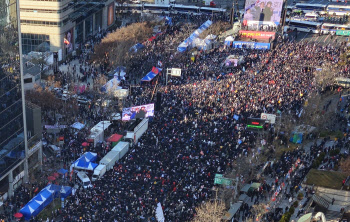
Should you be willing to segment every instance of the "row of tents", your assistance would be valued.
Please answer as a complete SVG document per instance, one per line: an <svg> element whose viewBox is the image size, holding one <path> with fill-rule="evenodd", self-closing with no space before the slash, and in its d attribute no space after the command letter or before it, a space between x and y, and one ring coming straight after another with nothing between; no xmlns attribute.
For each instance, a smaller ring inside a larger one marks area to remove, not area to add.
<svg viewBox="0 0 350 222"><path fill-rule="evenodd" d="M70 168L70 170L71 172L73 168L77 169L86 170L93 170L99 165L95 163L94 163L97 159L97 153L90 152L86 152L73 163Z"/></svg>
<svg viewBox="0 0 350 222"><path fill-rule="evenodd" d="M56 198L67 198L72 192L72 188L68 186L65 186L55 185L52 184L47 186L43 189L33 198L19 211L23 214L25 220L30 220L31 218L36 216L48 205Z"/></svg>

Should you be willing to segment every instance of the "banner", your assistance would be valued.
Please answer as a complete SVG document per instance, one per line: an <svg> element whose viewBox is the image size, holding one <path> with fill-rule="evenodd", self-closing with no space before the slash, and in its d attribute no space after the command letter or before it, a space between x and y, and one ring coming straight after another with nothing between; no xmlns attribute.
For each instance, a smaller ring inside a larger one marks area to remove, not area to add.
<svg viewBox="0 0 350 222"><path fill-rule="evenodd" d="M250 42L238 41L234 41L233 43L233 47L236 48L243 48L260 49L270 49L270 43L264 43Z"/></svg>
<svg viewBox="0 0 350 222"><path fill-rule="evenodd" d="M108 6L107 19L107 26L109 26L113 24L114 20L114 3L112 3Z"/></svg>
<svg viewBox="0 0 350 222"><path fill-rule="evenodd" d="M271 38L271 40L274 40L275 38L275 32L270 32L254 31L240 30L239 33L242 37L258 39L267 39L267 40Z"/></svg>
<svg viewBox="0 0 350 222"><path fill-rule="evenodd" d="M345 36L350 36L350 30L337 30L336 33L336 35Z"/></svg>
<svg viewBox="0 0 350 222"><path fill-rule="evenodd" d="M136 106L127 108L123 108L122 113L122 120L124 121L128 121L133 119L151 117L149 116L154 116L154 105L153 103L151 104Z"/></svg>
<svg viewBox="0 0 350 222"><path fill-rule="evenodd" d="M260 21L261 24L273 22L277 25L280 23L281 13L282 12L283 0L261 0L263 1L257 0L246 0L245 5L244 21Z"/></svg>

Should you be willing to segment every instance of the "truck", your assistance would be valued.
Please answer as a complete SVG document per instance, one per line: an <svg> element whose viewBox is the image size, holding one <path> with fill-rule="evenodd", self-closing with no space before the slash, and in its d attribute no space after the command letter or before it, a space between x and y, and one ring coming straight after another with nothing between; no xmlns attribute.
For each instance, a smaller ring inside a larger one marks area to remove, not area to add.
<svg viewBox="0 0 350 222"><path fill-rule="evenodd" d="M92 181L95 181L103 176L106 172L106 165L103 165L101 164L97 166L94 170L94 172L92 176Z"/></svg>
<svg viewBox="0 0 350 222"><path fill-rule="evenodd" d="M125 140L130 141L130 145L135 144L137 143L139 138L145 133L148 128L149 119L147 118L143 118L145 119L136 119L128 128L126 133Z"/></svg>
<svg viewBox="0 0 350 222"><path fill-rule="evenodd" d="M105 165L106 167L107 172L108 170L112 169L115 164L120 158L120 153L116 151L111 151L109 152L101 159L99 163L101 165Z"/></svg>
<svg viewBox="0 0 350 222"><path fill-rule="evenodd" d="M129 142L120 141L117 145L113 147L112 151L120 152L119 153L119 159L121 159L129 150Z"/></svg>

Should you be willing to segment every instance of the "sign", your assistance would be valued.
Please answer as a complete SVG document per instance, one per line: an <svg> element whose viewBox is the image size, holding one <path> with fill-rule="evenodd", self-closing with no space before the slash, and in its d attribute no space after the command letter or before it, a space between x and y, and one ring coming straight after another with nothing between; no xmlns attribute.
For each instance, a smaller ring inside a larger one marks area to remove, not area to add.
<svg viewBox="0 0 350 222"><path fill-rule="evenodd" d="M261 119L269 121L271 124L275 124L276 117L277 116L273 114L261 113L261 117L260 117Z"/></svg>
<svg viewBox="0 0 350 222"><path fill-rule="evenodd" d="M179 68L172 68L171 71L171 76L181 77L181 69Z"/></svg>
<svg viewBox="0 0 350 222"><path fill-rule="evenodd" d="M257 21L261 23L261 24L274 22L277 26L280 23L281 17L282 8L283 4L283 0L246 0L245 5L244 17L243 20L248 21Z"/></svg>
<svg viewBox="0 0 350 222"><path fill-rule="evenodd" d="M133 119L142 118L153 117L154 115L154 104L152 103L153 104L148 104L144 105L131 107L127 108L123 108L122 113L122 120L124 121L128 121Z"/></svg>
<svg viewBox="0 0 350 222"><path fill-rule="evenodd" d="M228 178L224 178L222 174L216 174L214 180L214 184L216 184L230 186L232 185L232 180Z"/></svg>
<svg viewBox="0 0 350 222"><path fill-rule="evenodd" d="M247 128L252 129L262 130L263 128L264 123L265 125L265 120L264 120L257 118L248 118L247 121Z"/></svg>
<svg viewBox="0 0 350 222"><path fill-rule="evenodd" d="M270 43L266 43L250 42L238 41L234 41L233 43L233 47L236 48L243 48L260 49L270 49Z"/></svg>
<svg viewBox="0 0 350 222"><path fill-rule="evenodd" d="M336 35L345 36L350 36L350 30L337 30L336 33Z"/></svg>
<svg viewBox="0 0 350 222"><path fill-rule="evenodd" d="M242 37L258 39L267 39L267 40L271 38L273 41L275 37L275 32L270 32L254 31L240 30L239 32Z"/></svg>

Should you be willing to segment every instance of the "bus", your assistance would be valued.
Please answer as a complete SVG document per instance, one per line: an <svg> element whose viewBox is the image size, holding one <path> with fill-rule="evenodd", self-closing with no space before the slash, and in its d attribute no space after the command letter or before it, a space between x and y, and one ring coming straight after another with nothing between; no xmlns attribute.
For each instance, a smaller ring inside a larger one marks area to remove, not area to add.
<svg viewBox="0 0 350 222"><path fill-rule="evenodd" d="M226 9L221 8L205 7L200 7L200 13L205 14L224 14L226 11Z"/></svg>
<svg viewBox="0 0 350 222"><path fill-rule="evenodd" d="M200 13L200 7L196 6L184 5L180 5L176 4L172 6L172 10L173 10L175 14L193 14L195 15Z"/></svg>
<svg viewBox="0 0 350 222"><path fill-rule="evenodd" d="M304 13L313 12L319 12L320 14L324 14L327 8L327 4L313 4L301 3L297 3L293 9L293 12L300 12Z"/></svg>
<svg viewBox="0 0 350 222"><path fill-rule="evenodd" d="M302 32L306 32L319 33L322 23L316 22L306 21L290 20L286 19L286 25L285 29L288 30L288 29L292 30L296 30Z"/></svg>
<svg viewBox="0 0 350 222"><path fill-rule="evenodd" d="M350 88L350 78L342 77L339 77L335 78L335 85L340 86L344 88Z"/></svg>
<svg viewBox="0 0 350 222"><path fill-rule="evenodd" d="M165 13L169 12L170 6L171 5L155 4L143 4L143 12L147 13L162 14L163 12Z"/></svg>
<svg viewBox="0 0 350 222"><path fill-rule="evenodd" d="M321 27L321 33L324 34L336 34L336 31L339 30L345 30L349 31L350 30L350 26L346 25L333 24L329 23L323 23Z"/></svg>
<svg viewBox="0 0 350 222"><path fill-rule="evenodd" d="M329 6L328 4L327 10L328 14L333 15L339 16L348 15L350 14L350 6L346 5L340 5L330 4Z"/></svg>

